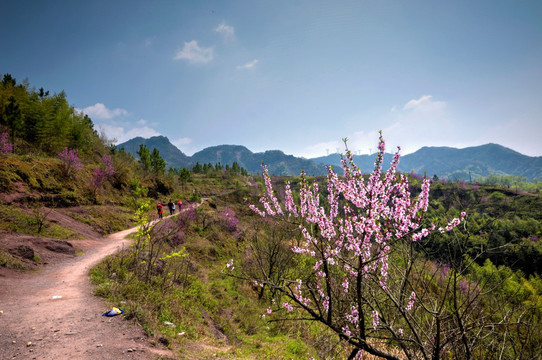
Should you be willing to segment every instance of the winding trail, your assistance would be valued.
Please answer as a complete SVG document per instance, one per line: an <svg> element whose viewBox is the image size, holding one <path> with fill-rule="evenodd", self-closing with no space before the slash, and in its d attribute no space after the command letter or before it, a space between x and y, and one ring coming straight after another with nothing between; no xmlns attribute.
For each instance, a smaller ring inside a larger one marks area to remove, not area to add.
<svg viewBox="0 0 542 360"><path fill-rule="evenodd" d="M165 348L156 348L151 345L140 326L119 316L110 318L100 316L108 309L104 300L92 294L93 287L88 276L90 268L109 255L114 253L129 245L130 241L126 236L137 231L137 226L111 235L106 238L76 241L77 246L83 250L84 254L44 268L38 273L28 273L18 274L14 277L0 277L0 318L0 359L143 359L172 358L173 354Z"/></svg>

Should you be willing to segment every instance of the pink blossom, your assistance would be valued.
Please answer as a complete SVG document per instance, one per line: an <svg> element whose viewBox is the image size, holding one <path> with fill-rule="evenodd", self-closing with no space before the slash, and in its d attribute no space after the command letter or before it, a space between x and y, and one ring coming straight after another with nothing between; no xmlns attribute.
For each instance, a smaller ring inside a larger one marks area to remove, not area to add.
<svg viewBox="0 0 542 360"><path fill-rule="evenodd" d="M373 328L376 330L379 324L379 315L377 311L372 311L373 319Z"/></svg>
<svg viewBox="0 0 542 360"><path fill-rule="evenodd" d="M231 260L226 264L226 267L232 271L234 270L233 261L233 259L229 259Z"/></svg>
<svg viewBox="0 0 542 360"><path fill-rule="evenodd" d="M416 298L416 296L415 292L412 292L410 298L409 302L406 308L405 309L406 311L410 311L412 308L414 304L414 302Z"/></svg>
<svg viewBox="0 0 542 360"><path fill-rule="evenodd" d="M346 293L348 292L349 284L348 278L346 276L342 284L345 294Z"/></svg>

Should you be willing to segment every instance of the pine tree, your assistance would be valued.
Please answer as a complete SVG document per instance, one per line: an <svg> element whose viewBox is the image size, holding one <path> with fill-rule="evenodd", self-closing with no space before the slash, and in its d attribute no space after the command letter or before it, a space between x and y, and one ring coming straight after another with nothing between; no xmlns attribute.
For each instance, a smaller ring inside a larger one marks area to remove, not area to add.
<svg viewBox="0 0 542 360"><path fill-rule="evenodd" d="M151 168L151 158L149 149L143 144L140 144L139 150L137 152L140 158L140 163L142 167L145 171L149 171Z"/></svg>
<svg viewBox="0 0 542 360"><path fill-rule="evenodd" d="M150 157L152 172L156 174L161 174L165 173L166 165L166 164L165 160L161 157L158 149L154 148L152 152Z"/></svg>
<svg viewBox="0 0 542 360"><path fill-rule="evenodd" d="M23 119L19 104L17 102L14 96L10 96L8 104L4 108L4 113L6 124L10 131L11 143L15 145L15 133L21 131L23 127Z"/></svg>

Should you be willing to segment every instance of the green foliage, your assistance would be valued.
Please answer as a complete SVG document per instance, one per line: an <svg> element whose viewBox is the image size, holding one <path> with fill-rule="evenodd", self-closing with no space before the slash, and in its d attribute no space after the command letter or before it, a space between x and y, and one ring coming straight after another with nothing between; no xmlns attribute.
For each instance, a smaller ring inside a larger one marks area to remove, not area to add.
<svg viewBox="0 0 542 360"><path fill-rule="evenodd" d="M509 189L513 189L516 193L519 191L524 191L539 194L542 190L542 183L539 179L535 178L530 181L526 178L522 176L506 175L500 176L491 174L484 177L480 177L476 179L477 183L490 185L497 186L501 186L505 187Z"/></svg>
<svg viewBox="0 0 542 360"><path fill-rule="evenodd" d="M31 209L25 210L13 205L6 205L2 204L0 207L0 229L20 233L36 235L53 238L62 239L75 239L79 238L79 235L70 229L64 228L54 223L47 221L46 218L39 218L35 213L36 209Z"/></svg>
<svg viewBox="0 0 542 360"><path fill-rule="evenodd" d="M68 210L65 214L77 220L91 225L95 230L104 235L109 234L123 230L129 227L133 224L133 214L128 208L113 206L91 206L87 205L79 209L77 213Z"/></svg>
<svg viewBox="0 0 542 360"><path fill-rule="evenodd" d="M31 152L35 150L43 151L49 154L56 154L66 147L79 149L83 153L88 153L90 149L99 144L98 138L90 118L76 111L68 102L64 92L50 95L41 88L39 92L32 88L25 82L19 85L11 75L5 73L4 80L0 85L0 125L8 126L14 145L18 142L17 151L22 152ZM21 142L25 146L20 146Z"/></svg>
<svg viewBox="0 0 542 360"><path fill-rule="evenodd" d="M137 153L139 156L139 161L144 171L150 171L151 167L151 158L150 151L145 145L141 144Z"/></svg>
<svg viewBox="0 0 542 360"><path fill-rule="evenodd" d="M468 232L464 234L465 240L461 248L454 248L453 243L446 234L433 238L424 245L430 256L439 261L441 256L451 252L457 252L467 254L477 261L481 266L487 258L497 265L506 265L511 268L521 270L528 274L542 273L542 199L539 195L525 194L517 194L513 191L499 187L462 183L437 184L433 187L429 214L436 217L448 217L456 209L468 212L466 225Z"/></svg>
<svg viewBox="0 0 542 360"><path fill-rule="evenodd" d="M193 191L190 197L189 201L192 202L199 203L201 202L201 198L198 192L197 191Z"/></svg>
<svg viewBox="0 0 542 360"><path fill-rule="evenodd" d="M4 267L10 269L20 270L24 270L25 268L24 264L23 262L6 251L4 249L0 248L0 267Z"/></svg>
<svg viewBox="0 0 542 360"><path fill-rule="evenodd" d="M153 173L159 175L161 175L165 173L166 163L164 159L160 156L160 153L158 149L154 148L151 154L150 160L151 162L151 168Z"/></svg>

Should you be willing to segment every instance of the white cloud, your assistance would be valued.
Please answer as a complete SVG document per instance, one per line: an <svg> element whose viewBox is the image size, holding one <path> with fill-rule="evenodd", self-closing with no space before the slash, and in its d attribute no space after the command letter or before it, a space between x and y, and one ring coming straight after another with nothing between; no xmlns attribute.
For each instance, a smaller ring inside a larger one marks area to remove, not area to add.
<svg viewBox="0 0 542 360"><path fill-rule="evenodd" d="M225 24L225 22L223 22L217 26L218 27L213 30L219 33L223 36L225 40L231 40L235 38L235 32L233 27Z"/></svg>
<svg viewBox="0 0 542 360"><path fill-rule="evenodd" d="M378 140L378 130L366 132L360 131L350 134L347 138L347 146L355 155L372 153L376 152ZM305 147L300 152L304 157L309 158L324 156L331 154L342 153L343 155L346 151L345 144L341 138L337 138L329 141L326 141Z"/></svg>
<svg viewBox="0 0 542 360"><path fill-rule="evenodd" d="M325 156L331 154L343 151L344 147L341 143L341 140L331 141L322 142L312 145L310 145L301 150L300 152L303 157L310 158Z"/></svg>
<svg viewBox="0 0 542 360"><path fill-rule="evenodd" d="M392 107L389 112L382 114L381 118L376 121L367 122L363 117L355 118L354 122L363 124L363 130L355 131L345 134L348 138L348 148L355 154L372 154L376 152L379 138L379 130L382 130L383 137L386 143L386 153L395 153L398 146L402 147L400 153L404 155L415 151L424 146L440 146L451 145L450 139L457 137L457 130L446 111L447 105L445 101L435 101L431 95L425 95L419 98L408 101L403 107L397 106ZM305 157L313 157L326 155L327 151L331 153L344 152L344 145L339 137L304 148L302 152ZM329 136L333 136L338 133L333 129Z"/></svg>
<svg viewBox="0 0 542 360"><path fill-rule="evenodd" d="M248 70L252 69L257 65L259 61L258 59L255 59L243 65L240 65L236 67L239 70L248 69Z"/></svg>
<svg viewBox="0 0 542 360"><path fill-rule="evenodd" d="M442 112L446 104L442 101L432 101L432 95L424 95L418 99L414 99L409 101L404 105L403 110L410 110L418 112Z"/></svg>
<svg viewBox="0 0 542 360"><path fill-rule="evenodd" d="M432 95L424 95L419 98L410 100L401 108L396 108L389 119L386 125L382 127L384 138L387 144L387 151L395 153L397 145L401 147L401 154L407 154L415 151L424 146L443 146L450 145L450 139L455 136L457 130L446 111L447 106L446 102L434 100Z"/></svg>
<svg viewBox="0 0 542 360"><path fill-rule="evenodd" d="M184 137L172 141L173 144L179 147L185 145L191 144L192 143L192 139L185 137Z"/></svg>
<svg viewBox="0 0 542 360"><path fill-rule="evenodd" d="M103 130L103 131L109 139L115 139L117 144L125 142L135 137L142 136L140 137L148 138L154 136L158 136L162 134L151 128L146 126L128 129L121 126L116 126L108 124L99 124L98 127Z"/></svg>
<svg viewBox="0 0 542 360"><path fill-rule="evenodd" d="M171 143L177 147L179 149L185 154L189 156L192 156L193 154L202 149L196 147L192 139L187 137L171 140Z"/></svg>
<svg viewBox="0 0 542 360"><path fill-rule="evenodd" d="M174 57L174 60L186 60L192 63L207 63L213 60L214 56L214 49L211 47L207 48L203 48L199 46L197 40L193 40L189 42L185 42L182 50L177 51Z"/></svg>
<svg viewBox="0 0 542 360"><path fill-rule="evenodd" d="M108 109L103 103L97 103L94 105L90 106L83 109L76 109L86 114L92 118L103 119L110 119L115 117L119 117L126 116L129 114L127 110L119 108L112 109Z"/></svg>

